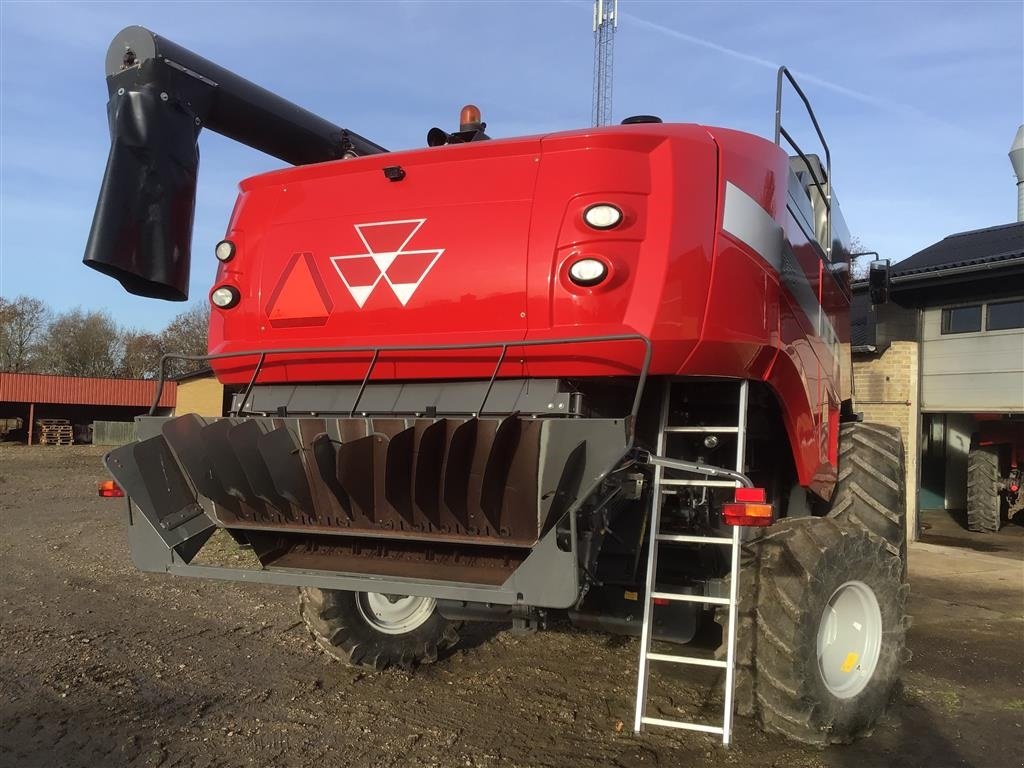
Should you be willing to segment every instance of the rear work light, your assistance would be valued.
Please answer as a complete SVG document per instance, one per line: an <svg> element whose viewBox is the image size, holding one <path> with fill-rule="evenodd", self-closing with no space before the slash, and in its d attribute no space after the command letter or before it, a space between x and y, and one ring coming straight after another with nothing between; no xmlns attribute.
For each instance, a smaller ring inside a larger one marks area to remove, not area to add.
<svg viewBox="0 0 1024 768"><path fill-rule="evenodd" d="M617 207L613 205L605 203L600 203L589 206L584 212L583 216L584 220L588 226L594 229L603 230L614 228L622 221L623 215L621 210Z"/></svg>
<svg viewBox="0 0 1024 768"><path fill-rule="evenodd" d="M569 268L569 275L570 279L573 283L582 287L588 287L596 285L604 280L608 274L608 268L601 260L590 258L584 258L573 263Z"/></svg>
<svg viewBox="0 0 1024 768"><path fill-rule="evenodd" d="M228 262L235 256L236 248L234 242L227 240L222 240L215 246L215 255L218 260L222 262Z"/></svg>
<svg viewBox="0 0 1024 768"><path fill-rule="evenodd" d="M736 488L734 502L725 503L722 508L723 521L728 525L737 526L770 526L774 520L774 512L771 504L766 503L766 494L765 489L757 488Z"/></svg>
<svg viewBox="0 0 1024 768"><path fill-rule="evenodd" d="M210 296L211 302L217 307L221 309L229 309L237 305L240 299L240 294L238 290L232 286L222 286L213 291Z"/></svg>
<svg viewBox="0 0 1024 768"><path fill-rule="evenodd" d="M98 496L106 498L120 498L125 496L123 489L113 480L107 480L99 483L98 488Z"/></svg>

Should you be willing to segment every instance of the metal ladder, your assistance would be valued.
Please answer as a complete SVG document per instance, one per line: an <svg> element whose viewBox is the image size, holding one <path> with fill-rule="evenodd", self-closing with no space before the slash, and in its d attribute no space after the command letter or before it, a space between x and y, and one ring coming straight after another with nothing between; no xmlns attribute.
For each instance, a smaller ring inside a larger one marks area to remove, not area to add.
<svg viewBox="0 0 1024 768"><path fill-rule="evenodd" d="M638 734L646 724L721 735L723 745L730 744L732 728L737 596L740 553L740 526L734 526L731 537L721 537L663 534L660 530L662 503L665 489L675 486L718 487L737 487L737 480L687 479L670 479L663 477L665 467L653 461L654 468L644 611L641 638L634 730ZM651 661L721 668L725 670L723 722L721 726L651 717L646 715L647 690ZM691 656L657 653L651 651L654 603L656 599L728 606L727 652L725 661ZM729 546L731 550L730 594L727 598L656 591L658 548L662 542L698 544L712 546ZM658 456L665 456L667 435L674 433L736 433L737 439L735 472L742 475L744 465L748 394L748 381L739 383L738 419L735 426L713 427L673 427L668 424L671 386L666 383L661 413L657 449Z"/></svg>

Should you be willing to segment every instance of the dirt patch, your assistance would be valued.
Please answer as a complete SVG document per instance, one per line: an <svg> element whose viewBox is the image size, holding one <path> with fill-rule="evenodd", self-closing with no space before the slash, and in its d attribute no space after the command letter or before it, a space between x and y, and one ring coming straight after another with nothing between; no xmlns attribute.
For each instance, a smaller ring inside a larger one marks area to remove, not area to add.
<svg viewBox="0 0 1024 768"><path fill-rule="evenodd" d="M407 766L784 766L788 768L907 766L992 768L1017 764L1024 753L1022 563L1002 557L998 571L957 560L966 577L943 573L943 548L914 549L911 561L915 622L908 639L915 656L905 670L903 693L873 736L848 747L812 751L760 733L743 718L736 722L736 747L723 751L711 737L663 731L634 736L631 732L637 642L562 628L524 638L476 627L451 657L416 674L372 674L336 663L317 651L298 620L294 589L144 575L133 569L125 542L123 502L96 498L94 484L103 477L99 448L0 446L0 650L0 765L27 768L50 766ZM660 682L652 708L663 715L717 719L719 698L716 674L687 672ZM232 558L231 541L224 541L219 556Z"/></svg>

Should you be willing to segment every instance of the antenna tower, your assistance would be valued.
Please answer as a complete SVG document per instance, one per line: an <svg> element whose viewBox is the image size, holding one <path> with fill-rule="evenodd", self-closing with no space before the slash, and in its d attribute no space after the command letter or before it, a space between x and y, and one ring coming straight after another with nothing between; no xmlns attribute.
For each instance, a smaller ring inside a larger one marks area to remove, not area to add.
<svg viewBox="0 0 1024 768"><path fill-rule="evenodd" d="M593 26L595 46L594 51L594 65L592 119L593 126L610 125L612 109L614 32L617 27L618 15L618 0L594 0Z"/></svg>

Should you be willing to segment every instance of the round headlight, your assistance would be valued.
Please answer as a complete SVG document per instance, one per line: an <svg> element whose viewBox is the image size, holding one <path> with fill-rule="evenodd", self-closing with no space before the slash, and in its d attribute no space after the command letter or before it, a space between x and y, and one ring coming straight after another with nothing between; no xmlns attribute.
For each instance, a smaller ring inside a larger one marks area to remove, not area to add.
<svg viewBox="0 0 1024 768"><path fill-rule="evenodd" d="M623 215L621 210L615 206L610 204L596 204L588 207L584 212L583 217L586 224L592 228L601 230L615 227L622 221Z"/></svg>
<svg viewBox="0 0 1024 768"><path fill-rule="evenodd" d="M222 240L217 245L215 249L215 255L218 260L222 262L226 262L231 260L234 257L236 248L234 243L229 240Z"/></svg>
<svg viewBox="0 0 1024 768"><path fill-rule="evenodd" d="M227 309L236 305L240 299L240 294L238 290L231 286L223 286L213 291L210 296L211 302L220 309Z"/></svg>
<svg viewBox="0 0 1024 768"><path fill-rule="evenodd" d="M597 259L585 258L573 263L569 268L569 274L571 281L577 285L586 287L595 285L604 280L608 273L608 268L603 262Z"/></svg>

